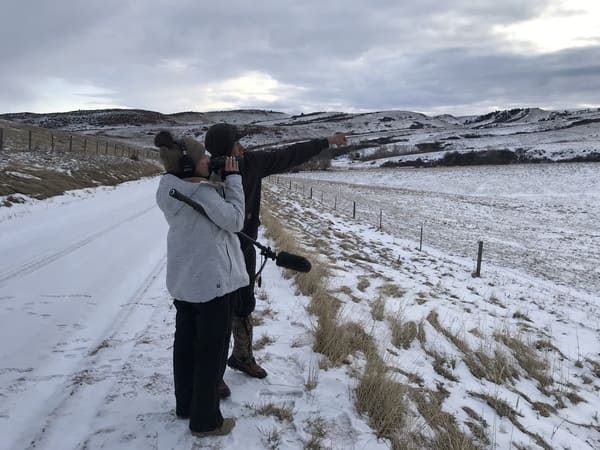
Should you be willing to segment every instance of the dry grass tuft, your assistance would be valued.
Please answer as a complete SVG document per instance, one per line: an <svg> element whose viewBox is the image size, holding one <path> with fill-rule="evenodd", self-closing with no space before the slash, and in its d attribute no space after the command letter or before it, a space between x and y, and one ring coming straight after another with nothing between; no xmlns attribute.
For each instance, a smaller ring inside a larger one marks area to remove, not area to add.
<svg viewBox="0 0 600 450"><path fill-rule="evenodd" d="M271 416L276 418L280 421L286 421L291 423L293 421L294 413L292 406L286 405L285 403L280 405L270 402L260 405L246 404L245 406L253 411L254 415Z"/></svg>
<svg viewBox="0 0 600 450"><path fill-rule="evenodd" d="M319 366L318 362L312 361L309 367L309 371L307 379L305 385L306 390L310 392L316 388L318 384L319 374Z"/></svg>
<svg viewBox="0 0 600 450"><path fill-rule="evenodd" d="M366 292L365 291L370 285L371 284L369 280L365 277L361 277L357 285L357 289L362 292Z"/></svg>
<svg viewBox="0 0 600 450"><path fill-rule="evenodd" d="M444 355L431 349L425 350L427 354L433 358L432 366L435 372L447 379L451 381L458 382L458 378L451 372L455 367L456 363L455 359L451 359Z"/></svg>
<svg viewBox="0 0 600 450"><path fill-rule="evenodd" d="M548 417L552 414L556 413L557 412L556 408L549 404L541 402L533 402L532 404L531 402L532 409L539 413L540 415L544 417Z"/></svg>
<svg viewBox="0 0 600 450"><path fill-rule="evenodd" d="M494 334L495 338L511 349L515 358L523 370L532 378L538 381L543 390L552 384L553 380L550 374L549 362L541 357L538 352L535 344L527 344L519 336L511 336L508 330L504 330Z"/></svg>
<svg viewBox="0 0 600 450"><path fill-rule="evenodd" d="M591 365L592 371L595 377L600 378L600 362L589 359L586 359L587 362Z"/></svg>
<svg viewBox="0 0 600 450"><path fill-rule="evenodd" d="M397 285L392 283L385 283L378 288L379 294L387 298L391 297L392 298L400 298L404 295L406 291L401 288Z"/></svg>
<svg viewBox="0 0 600 450"><path fill-rule="evenodd" d="M413 321L404 322L401 317L387 317L390 324L392 333L392 344L398 348L408 349L417 335L417 324Z"/></svg>
<svg viewBox="0 0 600 450"><path fill-rule="evenodd" d="M496 396L492 396L488 394L483 394L472 392L468 392L473 397L482 399L492 408L496 411L499 416L508 418L520 431L534 439L537 445L546 450L552 450L552 447L539 435L525 428L518 420L518 416L520 416L507 402L501 399Z"/></svg>
<svg viewBox="0 0 600 450"><path fill-rule="evenodd" d="M280 431L274 426L268 429L260 427L257 427L259 431L262 436L263 443L266 449L271 450L275 450L279 448L281 444L281 439L282 437Z"/></svg>
<svg viewBox="0 0 600 450"><path fill-rule="evenodd" d="M275 339L270 336L263 334L259 339L254 342L252 347L254 351L259 351L263 349L267 346L275 342Z"/></svg>
<svg viewBox="0 0 600 450"><path fill-rule="evenodd" d="M327 425L325 420L322 416L318 416L313 419L307 420L307 428L306 430L310 437L309 441L305 444L304 449L307 450L323 450L323 441L327 436Z"/></svg>
<svg viewBox="0 0 600 450"><path fill-rule="evenodd" d="M370 426L376 431L378 438L387 438L393 443L398 439L398 434L406 425L406 415L408 408L406 398L408 389L403 385L387 377L387 370L384 364L379 360L375 360L368 363L355 391L356 398L355 403L357 410L368 415Z"/></svg>
<svg viewBox="0 0 600 450"><path fill-rule="evenodd" d="M459 429L457 422L453 415L443 411L442 404L447 397L447 393L442 391L431 391L411 389L410 396L417 406L418 410L435 434L433 438L426 447L436 450L476 450L482 447L474 442L473 438L467 435Z"/></svg>
<svg viewBox="0 0 600 450"><path fill-rule="evenodd" d="M526 313L523 313L519 311L517 311L511 316L515 319L525 320L526 321L531 323L533 322Z"/></svg>
<svg viewBox="0 0 600 450"><path fill-rule="evenodd" d="M518 379L519 373L510 361L506 354L498 347L494 349L482 347L476 350L472 350L466 341L453 334L439 323L437 312L431 311L427 318L431 325L457 347L463 354L463 360L471 372L476 378L489 380L497 384L501 384L513 380Z"/></svg>
<svg viewBox="0 0 600 450"><path fill-rule="evenodd" d="M347 362L349 356L361 351L364 355L375 352L375 346L372 337L368 335L360 324L353 322L338 324L338 317L321 316L314 331L315 336L314 351L321 353L327 357L334 366Z"/></svg>
<svg viewBox="0 0 600 450"><path fill-rule="evenodd" d="M373 319L374 320L379 321L383 321L385 312L385 303L383 297L379 296L378 296L376 300L374 300L371 304L371 315Z"/></svg>

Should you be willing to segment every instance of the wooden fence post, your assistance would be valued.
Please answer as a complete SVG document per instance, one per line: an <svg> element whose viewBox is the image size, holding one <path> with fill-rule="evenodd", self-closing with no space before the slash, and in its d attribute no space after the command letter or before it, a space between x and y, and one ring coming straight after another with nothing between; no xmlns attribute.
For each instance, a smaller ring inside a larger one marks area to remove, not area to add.
<svg viewBox="0 0 600 450"><path fill-rule="evenodd" d="M4 129L2 128L0 128L0 151L4 150L3 149L3 141Z"/></svg>
<svg viewBox="0 0 600 450"><path fill-rule="evenodd" d="M483 241L479 241L478 245L478 249L477 264L475 273L472 275L475 277L480 277L481 269L481 265L483 246Z"/></svg>
<svg viewBox="0 0 600 450"><path fill-rule="evenodd" d="M337 196L335 196L334 199L334 212L337 208Z"/></svg>
<svg viewBox="0 0 600 450"><path fill-rule="evenodd" d="M314 198L313 197L313 189L311 186L310 191L310 199Z"/></svg>
<svg viewBox="0 0 600 450"><path fill-rule="evenodd" d="M356 217L356 203L357 202L353 201L353 216L352 216L354 220Z"/></svg>
<svg viewBox="0 0 600 450"><path fill-rule="evenodd" d="M379 220L379 229L381 232L382 228L382 209L380 209Z"/></svg>
<svg viewBox="0 0 600 450"><path fill-rule="evenodd" d="M28 150L31 151L32 147L32 130L29 130L28 133Z"/></svg>
<svg viewBox="0 0 600 450"><path fill-rule="evenodd" d="M421 224L420 231L420 240L419 251L422 251L423 232L423 224Z"/></svg>
<svg viewBox="0 0 600 450"><path fill-rule="evenodd" d="M51 138L51 149L53 153L55 149L55 143L54 136L52 133Z"/></svg>

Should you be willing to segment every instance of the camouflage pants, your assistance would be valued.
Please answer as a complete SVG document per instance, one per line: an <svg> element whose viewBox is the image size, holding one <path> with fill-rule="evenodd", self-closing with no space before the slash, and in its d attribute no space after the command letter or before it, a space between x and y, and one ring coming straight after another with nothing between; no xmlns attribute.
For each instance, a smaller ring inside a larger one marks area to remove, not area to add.
<svg viewBox="0 0 600 450"><path fill-rule="evenodd" d="M244 362L254 361L252 346L253 338L253 327L251 314L245 317L240 317L233 314L232 329L234 346L233 347L232 356L239 361Z"/></svg>

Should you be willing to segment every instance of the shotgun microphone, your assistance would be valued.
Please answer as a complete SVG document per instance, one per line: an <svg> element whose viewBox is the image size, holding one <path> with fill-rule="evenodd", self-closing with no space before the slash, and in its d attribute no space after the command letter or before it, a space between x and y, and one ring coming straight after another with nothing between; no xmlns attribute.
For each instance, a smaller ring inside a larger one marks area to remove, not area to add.
<svg viewBox="0 0 600 450"><path fill-rule="evenodd" d="M311 269L311 263L305 258L301 256L282 251L278 253L275 262L277 266L293 270L299 272L308 273Z"/></svg>
<svg viewBox="0 0 600 450"><path fill-rule="evenodd" d="M266 247L242 232L238 232L237 235L242 239L251 243L261 250L261 254L267 258L274 260L277 266L305 273L310 272L312 267L310 262L304 257L283 251L277 254L268 247ZM172 197L187 204L197 211L208 217L207 213L201 205L192 199L181 193L175 189L170 189L168 194Z"/></svg>

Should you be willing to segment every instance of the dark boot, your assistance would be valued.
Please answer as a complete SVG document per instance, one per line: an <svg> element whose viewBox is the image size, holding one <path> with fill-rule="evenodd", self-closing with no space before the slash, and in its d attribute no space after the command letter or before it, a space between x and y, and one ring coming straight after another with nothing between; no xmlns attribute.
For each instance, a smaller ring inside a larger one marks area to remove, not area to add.
<svg viewBox="0 0 600 450"><path fill-rule="evenodd" d="M215 429L207 431L201 432L191 431L192 435L200 438L212 436L219 436L229 434L235 425L235 418L224 418L221 426Z"/></svg>
<svg viewBox="0 0 600 450"><path fill-rule="evenodd" d="M264 378L267 376L267 372L260 366L256 362L254 358L249 359L244 361L239 360L233 355L227 360L227 365L232 368L243 372L252 377L259 378Z"/></svg>
<svg viewBox="0 0 600 450"><path fill-rule="evenodd" d="M220 380L220 381L217 386L217 390L218 394L221 399L227 398L231 396L231 391L227 384L223 381L225 380Z"/></svg>

